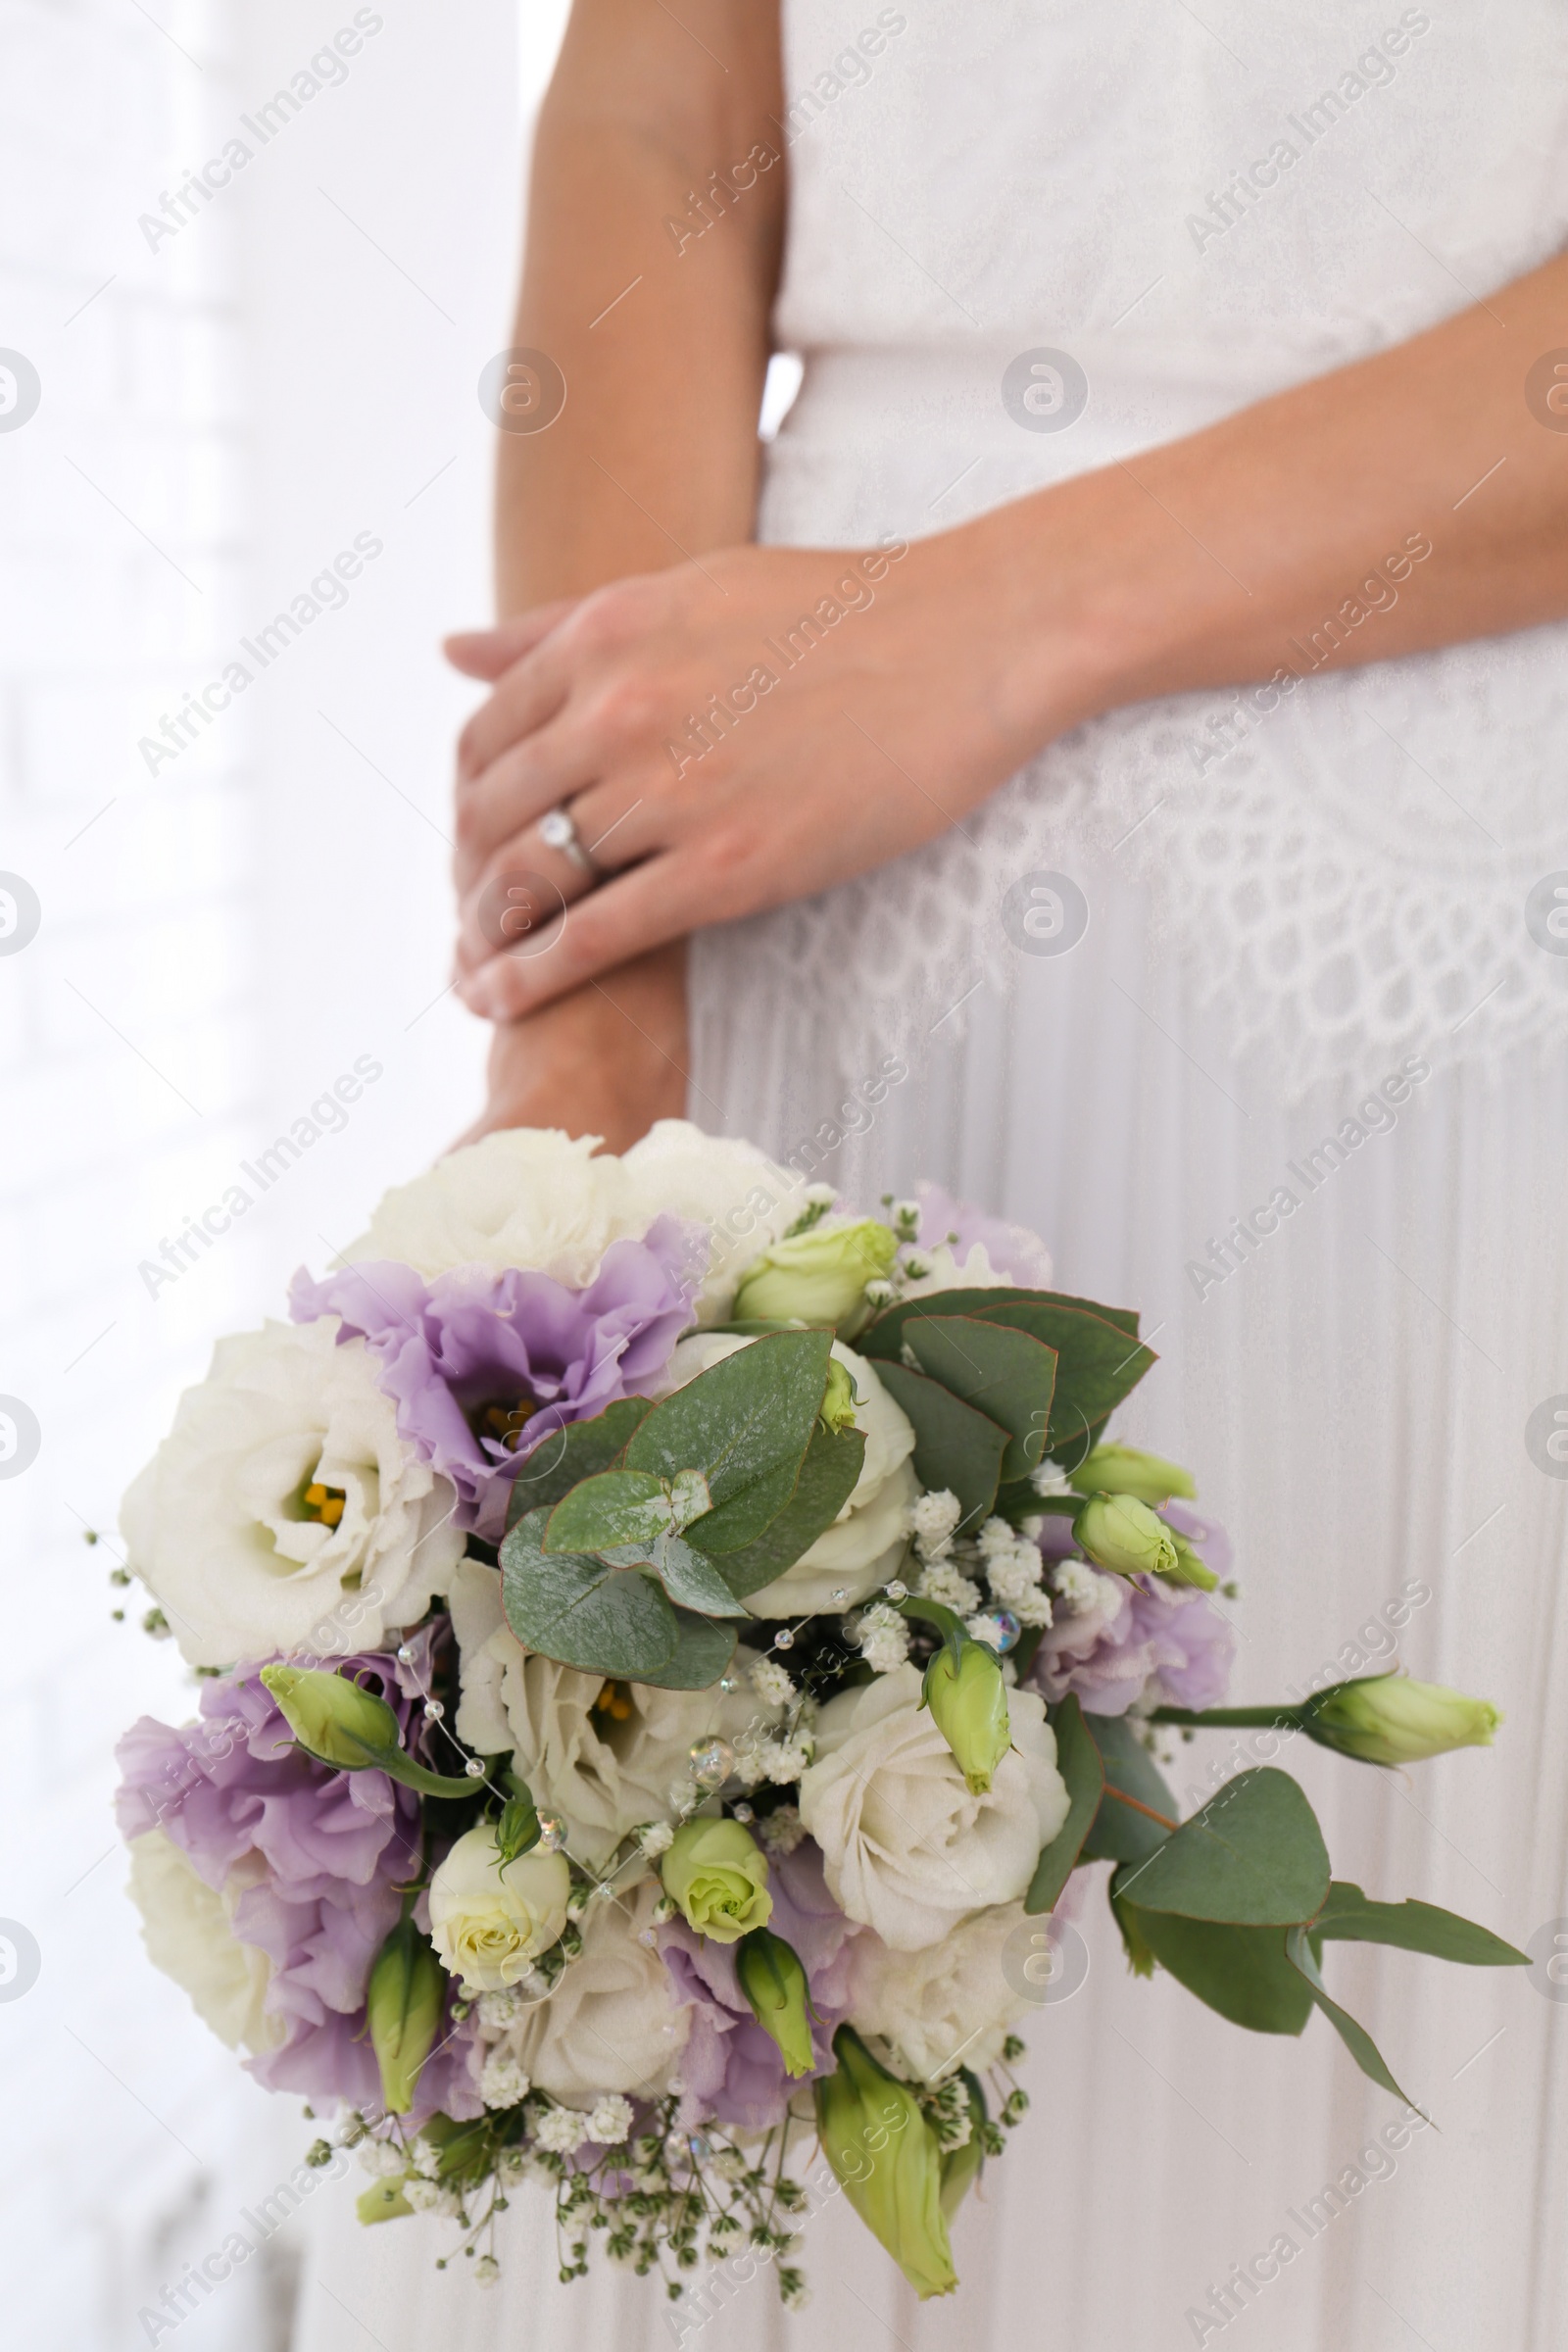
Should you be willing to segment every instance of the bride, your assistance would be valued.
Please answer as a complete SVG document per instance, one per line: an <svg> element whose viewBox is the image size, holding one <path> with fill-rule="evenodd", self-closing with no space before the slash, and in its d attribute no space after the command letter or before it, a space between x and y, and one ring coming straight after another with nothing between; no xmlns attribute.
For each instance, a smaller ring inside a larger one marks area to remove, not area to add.
<svg viewBox="0 0 1568 2352"><path fill-rule="evenodd" d="M1201 1463L1239 1559L1237 1698L1299 1690L1397 1653L1415 1674L1486 1691L1510 1718L1491 1763L1356 1788L1300 1764L1337 1857L1373 1893L1412 1882L1544 1955L1568 1929L1568 1615L1561 1603L1568 1468L1568 42L1550 1L1286 13L1152 0L1094 11L1060 1L578 0L537 135L524 283L500 418L499 626L453 642L453 659L492 690L462 737L458 789L461 995L496 1026L487 1125L562 1124L622 1147L661 1114L738 1131L864 1203L924 1174L1046 1234L1064 1289L1138 1304L1163 1357L1125 1435ZM437 2231L328 2230L305 2293L299 2349L766 2340L1057 2342L1098 2352L1244 2332L1278 2352L1374 2352L1408 2341L1546 2351L1568 2289L1568 2145L1552 1979L1415 1970L1393 1952L1348 1961L1355 2003L1439 2127L1372 2159L1390 2105L1327 2043L1247 2039L1164 1984L1131 1990L1097 1892L1082 1921L1089 1978L1031 2034L1032 2116L957 2228L962 2305L921 2308L850 2224L811 2223L809 2320L786 2322L762 2281L701 2324L615 2271L563 2288L542 2227L519 2200L498 2290L433 2269ZM801 392L773 442L755 431L772 350L804 355ZM1176 1769L1188 1809L1236 1762L1211 1734Z"/></svg>

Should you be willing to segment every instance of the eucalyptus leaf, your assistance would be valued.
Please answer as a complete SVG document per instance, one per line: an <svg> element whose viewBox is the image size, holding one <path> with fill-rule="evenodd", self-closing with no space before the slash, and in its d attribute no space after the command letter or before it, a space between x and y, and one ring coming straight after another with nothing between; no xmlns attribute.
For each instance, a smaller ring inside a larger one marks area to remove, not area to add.
<svg viewBox="0 0 1568 2352"><path fill-rule="evenodd" d="M713 1365L656 1406L639 1427L626 1450L626 1466L672 1479L684 1470L699 1469L706 1478L716 1509L788 1461L803 1457L824 1396L833 1336L829 1330L805 1329L767 1334Z"/></svg>
<svg viewBox="0 0 1568 2352"><path fill-rule="evenodd" d="M796 1564L835 1520L856 1487L863 1467L866 1441L859 1429L846 1428L836 1434L817 1423L789 1498L757 1539L736 1548L721 1550L714 1556L728 1590L740 1599L760 1590ZM695 1547L708 1551L705 1534L718 1513L691 1524L685 1540Z"/></svg>
<svg viewBox="0 0 1568 2352"><path fill-rule="evenodd" d="M1311 1991L1287 1956L1285 1932L1277 1928L1247 1928L1140 1909L1123 1897L1141 1938L1155 1960L1200 1999L1233 2023L1252 2031L1295 2035L1302 2032L1314 2006Z"/></svg>
<svg viewBox="0 0 1568 2352"><path fill-rule="evenodd" d="M651 1473L625 1469L611 1469L586 1478L555 1506L546 1525L542 1548L548 1552L596 1552L652 1541L674 1527L675 1517L667 1482Z"/></svg>
<svg viewBox="0 0 1568 2352"><path fill-rule="evenodd" d="M677 1627L677 1642L672 1656L657 1671L630 1675L627 1679L665 1690L701 1690L710 1688L723 1675L734 1653L736 1636L730 1628L679 1607L672 1611Z"/></svg>
<svg viewBox="0 0 1568 2352"><path fill-rule="evenodd" d="M636 1396L618 1399L594 1419L572 1423L548 1435L526 1457L510 1490L507 1519L509 1529L534 1509L553 1507L581 1481L609 1467L618 1458L634 1431L654 1408L650 1399Z"/></svg>
<svg viewBox="0 0 1568 2352"><path fill-rule="evenodd" d="M901 1356L1007 1431L1009 1440L1000 1469L1001 1478L1011 1481L1026 1478L1042 1458L1056 1374L1056 1353L1029 1332L976 1316L959 1316L945 1311L946 1301L939 1294L926 1313L904 1321Z"/></svg>
<svg viewBox="0 0 1568 2352"><path fill-rule="evenodd" d="M1108 1788L1084 1845L1084 1860L1107 1858L1139 1864L1158 1850L1172 1834L1149 1817L1115 1801L1110 1791L1115 1789L1174 1821L1180 1809L1163 1778L1124 1717L1086 1715L1086 1723L1102 1756Z"/></svg>
<svg viewBox="0 0 1568 2352"><path fill-rule="evenodd" d="M1286 1951L1291 1964L1299 1972L1316 2005L1328 2019L1364 2074L1418 2113L1425 2113L1408 2097L1393 2076L1368 2032L1331 1997L1324 1986L1306 1929L1298 1926L1287 1931Z"/></svg>
<svg viewBox="0 0 1568 2352"><path fill-rule="evenodd" d="M718 1616L743 1617L748 1615L744 1602L736 1596L718 1565L675 1535L662 1538L651 1551L650 1564L671 1600L684 1607Z"/></svg>
<svg viewBox="0 0 1568 2352"><path fill-rule="evenodd" d="M1242 1926L1288 1926L1313 1919L1330 1890L1330 1865L1319 1827L1302 1789L1289 1775L1269 1766L1238 1774L1145 1863L1124 1889L1141 1911L1168 1912Z"/></svg>
<svg viewBox="0 0 1568 2352"><path fill-rule="evenodd" d="M610 1677L640 1679L664 1667L675 1655L678 1632L674 1609L657 1584L641 1569L616 1566L593 1557L543 1552L541 1540L548 1514L537 1510L513 1529L501 1547L503 1606L510 1627L526 1645L564 1664Z"/></svg>
<svg viewBox="0 0 1568 2352"><path fill-rule="evenodd" d="M1104 1765L1076 1695L1070 1693L1053 1713L1057 1766L1069 1794L1069 1811L1054 1839L1041 1851L1024 1902L1025 1913L1036 1915L1053 1911L1076 1864L1102 1798L1105 1782Z"/></svg>
<svg viewBox="0 0 1568 2352"><path fill-rule="evenodd" d="M921 1485L930 1493L948 1489L957 1497L961 1510L959 1531L973 1533L990 1513L996 1497L1003 1459L1010 1441L1008 1432L937 1381L893 1359L877 1364L878 1379L909 1420L915 1432L914 1468Z"/></svg>
<svg viewBox="0 0 1568 2352"><path fill-rule="evenodd" d="M1132 1330L1087 1302L1041 1297L1025 1301L1004 1301L972 1310L976 1319L1020 1328L1056 1352L1057 1361L1046 1448L1055 1458L1080 1457L1092 1436L1158 1359L1136 1338L1136 1317Z"/></svg>
<svg viewBox="0 0 1568 2352"><path fill-rule="evenodd" d="M1391 1904L1369 1900L1358 1886L1347 1882L1334 1882L1322 1910L1309 1925L1314 1949L1325 1940L1372 1942L1424 1953L1459 1964L1481 1966L1530 1966L1530 1956L1482 1926L1443 1909L1412 1899Z"/></svg>

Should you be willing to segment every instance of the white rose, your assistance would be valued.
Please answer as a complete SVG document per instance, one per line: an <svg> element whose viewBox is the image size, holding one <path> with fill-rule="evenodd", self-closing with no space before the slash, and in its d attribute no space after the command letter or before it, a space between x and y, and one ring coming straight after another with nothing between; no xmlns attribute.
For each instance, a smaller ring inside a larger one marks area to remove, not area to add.
<svg viewBox="0 0 1568 2352"><path fill-rule="evenodd" d="M163 1606L187 1662L213 1666L302 1650L326 1657L381 1647L388 1634L419 1620L464 1551L464 1536L448 1524L456 1499L452 1485L422 1464L398 1435L394 1406L376 1386L373 1364L362 1341L336 1345L337 1319L300 1326L276 1323L218 1342L207 1380L181 1396L172 1432L125 1494L121 1518L131 1566ZM328 1491L325 1506L306 1501L313 1484Z"/></svg>
<svg viewBox="0 0 1568 2352"><path fill-rule="evenodd" d="M805 1179L775 1164L750 1142L709 1136L687 1120L661 1120L625 1155L621 1164L641 1218L639 1233L662 1212L707 1223L711 1235L710 1266L697 1299L696 1318L701 1325L722 1319L729 1311L742 1271L773 1241L780 1237L801 1211Z"/></svg>
<svg viewBox="0 0 1568 2352"><path fill-rule="evenodd" d="M435 1872L429 1889L430 1939L448 1972L478 1993L502 1990L526 1974L532 1960L557 1942L564 1927L571 1888L570 1871L564 1853L535 1850L502 1866L494 1826L479 1824L458 1838Z"/></svg>
<svg viewBox="0 0 1568 2352"><path fill-rule="evenodd" d="M690 2010L674 2003L671 1982L655 1942L644 1942L661 1889L649 1880L622 1901L594 1904L584 1918L582 1953L564 1968L552 1993L506 2031L502 2044L536 2085L563 2100L594 2106L605 2092L654 2099L664 2094L690 2030Z"/></svg>
<svg viewBox="0 0 1568 2352"><path fill-rule="evenodd" d="M141 1915L143 1939L152 1963L183 1988L204 2022L229 2047L259 2055L277 2046L286 2035L286 2020L264 2009L272 1971L266 1952L237 1938L231 1925L235 1901L266 1871L242 1865L231 1873L222 1893L212 1888L162 1827L154 1827L131 1841L129 1893Z"/></svg>
<svg viewBox="0 0 1568 2352"><path fill-rule="evenodd" d="M949 1936L958 1921L980 1909L1020 1899L1030 1883L1040 1852L1063 1825L1069 1802L1041 1696L1019 1688L1007 1691L1013 1748L999 1763L988 1793L972 1793L942 1734L920 1702L922 1677L907 1663L859 1690L844 1692L823 1706L816 1722L816 1759L801 1778L800 1808L803 1823L823 1850L827 1885L845 1913L900 1951L921 1950Z"/></svg>
<svg viewBox="0 0 1568 2352"><path fill-rule="evenodd" d="M736 1690L666 1691L636 1683L612 1683L525 1650L504 1619L499 1572L466 1560L453 1578L449 1600L461 1652L462 1699L454 1724L460 1738L483 1754L511 1751L538 1808L561 1816L571 1855L590 1870L599 1871L633 1828L668 1814L670 1783L690 1785L689 1754L694 1743L716 1733L736 1741L750 1727L774 1724L781 1710L760 1700L744 1681L751 1654L738 1650L732 1671L743 1687Z"/></svg>
<svg viewBox="0 0 1568 2352"><path fill-rule="evenodd" d="M831 1352L853 1377L856 1392L855 1424L867 1438L860 1477L835 1522L782 1577L748 1597L746 1606L757 1616L772 1617L850 1608L894 1576L904 1552L918 1486L910 1459L916 1439L907 1417L885 1390L870 1363L839 1342ZM752 1341L735 1335L702 1334L679 1342L662 1379L660 1395L673 1392Z"/></svg>
<svg viewBox="0 0 1568 2352"><path fill-rule="evenodd" d="M851 2018L857 2030L885 2043L895 2073L934 2083L961 2063L977 2073L999 2060L1006 2034L1031 2006L1009 1986L1002 1965L1003 1947L1025 1917L1020 1904L1010 1903L980 1911L920 1951L899 1951L869 1933L856 1936L851 1946Z"/></svg>

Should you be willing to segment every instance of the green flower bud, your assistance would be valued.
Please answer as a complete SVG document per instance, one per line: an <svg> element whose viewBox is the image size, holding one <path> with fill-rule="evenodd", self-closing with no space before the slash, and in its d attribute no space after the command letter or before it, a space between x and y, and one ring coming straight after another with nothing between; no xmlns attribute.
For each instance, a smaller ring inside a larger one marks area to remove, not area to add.
<svg viewBox="0 0 1568 2352"><path fill-rule="evenodd" d="M1218 1579L1188 1540L1174 1531L1170 1531L1176 1553L1177 1565L1167 1573L1170 1584L1189 1586L1207 1592L1217 1589Z"/></svg>
<svg viewBox="0 0 1568 2352"><path fill-rule="evenodd" d="M693 1929L719 1943L734 1943L754 1930L764 1927L772 1911L772 1899L767 1890L768 1861L744 1825L731 1819L707 1817L690 1820L677 1829L661 1864L663 1887Z"/></svg>
<svg viewBox="0 0 1568 2352"><path fill-rule="evenodd" d="M828 1430L835 1435L854 1425L857 1395L854 1378L848 1367L834 1357L829 1360L827 1379L820 1418Z"/></svg>
<svg viewBox="0 0 1568 2352"><path fill-rule="evenodd" d="M1197 1488L1191 1474L1180 1466L1154 1454L1118 1443L1104 1442L1096 1446L1070 1478L1069 1483L1079 1494L1126 1494L1152 1506L1174 1497L1195 1498Z"/></svg>
<svg viewBox="0 0 1568 2352"><path fill-rule="evenodd" d="M997 1653L983 1642L963 1637L957 1644L946 1640L926 1668L921 1695L949 1745L971 1792L983 1793L991 1790L994 1773L1011 1743L1006 1689Z"/></svg>
<svg viewBox="0 0 1568 2352"><path fill-rule="evenodd" d="M861 1220L825 1225L775 1243L760 1256L742 1280L732 1309L736 1320L795 1318L809 1324L832 1324L848 1336L868 1318L864 1290L866 1282L890 1275L899 1244L891 1228L874 1219Z"/></svg>
<svg viewBox="0 0 1568 2352"><path fill-rule="evenodd" d="M762 1927L742 1937L736 1953L736 1976L758 2021L781 2051L789 2077L802 2079L814 2071L816 2062L811 2034L809 1986L805 1967L789 1943Z"/></svg>
<svg viewBox="0 0 1568 2352"><path fill-rule="evenodd" d="M412 2108L416 2081L441 2024L447 1979L428 1941L409 1917L391 1931L371 1967L367 1995L368 2028L380 2072L383 2101L388 2113L405 2114Z"/></svg>
<svg viewBox="0 0 1568 2352"><path fill-rule="evenodd" d="M814 2086L817 2126L824 2153L856 2211L895 2260L921 2299L953 2291L957 2284L941 2199L943 2157L913 2092L880 2067L852 2029L841 2026L833 2041L839 2069Z"/></svg>
<svg viewBox="0 0 1568 2352"><path fill-rule="evenodd" d="M1421 1761L1464 1745L1491 1745L1495 1728L1502 1719L1494 1705L1450 1690L1394 1674L1342 1682L1318 1694L1303 1708L1303 1727L1313 1740L1362 1761L1393 1766Z"/></svg>
<svg viewBox="0 0 1568 2352"><path fill-rule="evenodd" d="M273 1664L262 1667L261 1678L276 1701L298 1742L318 1758L342 1769L357 1770L377 1764L386 1751L400 1748L399 1725L393 1710L382 1699L338 1673Z"/></svg>
<svg viewBox="0 0 1568 2352"><path fill-rule="evenodd" d="M1173 1533L1146 1503L1128 1494L1097 1494L1089 1498L1074 1519L1075 1538L1087 1557L1103 1570L1122 1575L1147 1574L1169 1575L1179 1563Z"/></svg>

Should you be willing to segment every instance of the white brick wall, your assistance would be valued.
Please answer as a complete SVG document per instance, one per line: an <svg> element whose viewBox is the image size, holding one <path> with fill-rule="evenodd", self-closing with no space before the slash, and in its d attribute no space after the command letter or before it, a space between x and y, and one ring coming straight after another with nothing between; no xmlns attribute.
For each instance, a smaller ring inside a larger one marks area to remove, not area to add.
<svg viewBox="0 0 1568 2352"><path fill-rule="evenodd" d="M0 871L23 874L43 902L39 936L0 961L0 1396L22 1396L43 1427L38 1459L0 1485L4 1701L0 1709L0 1921L20 1921L42 1949L37 1983L13 1998L0 1946L0 2111L7 2116L0 2240L7 2335L38 2352L123 2352L150 2339L136 2314L288 2172L309 2133L295 2104L257 2091L142 1956L109 1810L114 1739L138 1712L186 1716L195 1694L172 1651L110 1620L109 1546L87 1549L220 1332L279 1311L287 1273L354 1231L378 1189L429 1158L472 1113L482 1037L441 995L450 939L444 834L452 733L472 693L440 669L435 636L488 611L487 490L494 446L473 391L481 366L507 339L519 187L514 0L394 0L355 67L174 236L150 249L136 224L355 13L302 0L0 0L0 348L25 353L43 379L39 412L0 446ZM193 1268L150 1298L136 1269L362 1052L386 1067L352 1118ZM361 529L386 541L343 611L327 615L191 746L150 775L136 746ZM305 2231L292 2225L178 2329L180 2352L279 2352ZM524 0L536 60L560 14L563 0ZM428 287L445 318L374 248Z"/></svg>

